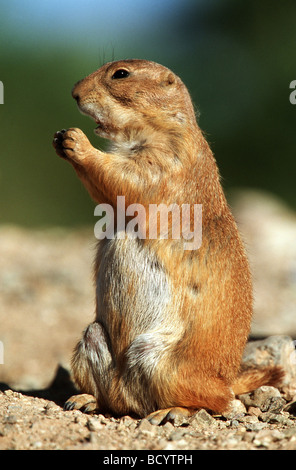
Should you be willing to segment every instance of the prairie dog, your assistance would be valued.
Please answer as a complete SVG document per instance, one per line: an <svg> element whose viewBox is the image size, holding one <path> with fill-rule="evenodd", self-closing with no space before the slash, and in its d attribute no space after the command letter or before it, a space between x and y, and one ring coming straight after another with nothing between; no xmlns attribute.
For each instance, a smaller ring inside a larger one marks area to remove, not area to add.
<svg viewBox="0 0 296 470"><path fill-rule="evenodd" d="M95 133L112 141L111 151L103 152L93 147L81 129L73 128L55 133L53 144L58 155L70 162L93 199L116 208L118 196L125 196L125 205L139 204L148 210L150 204L189 204L191 218L193 205L202 203L202 244L197 250L185 250L183 238L137 238L119 235L115 219L115 237L99 241L95 263L96 311L95 320L85 330L75 349L72 361L73 376L82 394L69 398L65 407L124 415L147 416L152 423L159 424L180 415L188 416L201 407L222 413L236 394L254 389L264 384L278 385L283 374L280 367L240 372L242 354L249 332L252 313L252 284L247 257L234 220L224 196L215 159L197 123L190 95L180 78L164 66L144 60L123 60L106 64L74 86L72 94L81 112L93 118L97 125Z"/></svg>

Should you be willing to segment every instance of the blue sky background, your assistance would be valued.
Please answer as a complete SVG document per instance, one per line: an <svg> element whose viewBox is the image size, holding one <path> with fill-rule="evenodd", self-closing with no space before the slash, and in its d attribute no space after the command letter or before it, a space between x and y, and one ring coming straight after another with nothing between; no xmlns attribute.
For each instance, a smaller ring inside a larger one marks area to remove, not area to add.
<svg viewBox="0 0 296 470"><path fill-rule="evenodd" d="M130 58L144 58L157 61L170 66L170 58L174 61L177 55L186 53L186 45L175 27L180 17L185 16L191 8L203 10L208 5L214 4L217 0L151 0L17 0L0 0L0 61L2 55L11 54L11 50L27 50L32 56L42 49L55 48L58 54L61 50L73 52L75 49L83 52L86 57L92 58L100 63L113 59ZM188 51L188 55L192 57L192 51Z"/></svg>
<svg viewBox="0 0 296 470"><path fill-rule="evenodd" d="M87 24L92 32L98 29L98 25L103 30L116 34L125 29L131 24L135 25L139 19L139 26L148 21L156 21L169 20L171 15L183 8L187 2L180 0L108 0L49 0L3 0L0 2L1 8L1 12L4 16L5 20L15 27L25 31L37 30L51 33L55 31L60 34L63 31L72 31L74 27L83 32Z"/></svg>
<svg viewBox="0 0 296 470"><path fill-rule="evenodd" d="M7 31L11 44L20 45L19 41L36 44L36 40L42 41L46 40L54 43L62 40L66 43L70 42L74 44L78 42L80 46L87 45L93 45L98 41L104 48L112 43L116 45L117 41L128 42L131 38L134 42L141 41L142 33L150 29L160 28L168 29L172 20L190 4L191 0L122 0L44 0L0 0L1 28Z"/></svg>

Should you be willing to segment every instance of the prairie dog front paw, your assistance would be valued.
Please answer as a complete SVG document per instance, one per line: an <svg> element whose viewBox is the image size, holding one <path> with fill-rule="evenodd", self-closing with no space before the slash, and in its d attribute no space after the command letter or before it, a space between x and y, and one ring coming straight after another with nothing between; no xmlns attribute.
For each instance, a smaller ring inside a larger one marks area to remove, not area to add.
<svg viewBox="0 0 296 470"><path fill-rule="evenodd" d="M70 128L66 130L64 129L55 133L53 143L55 149L57 154L61 157L67 160L72 160L79 164L81 164L87 157L93 148L85 134L78 128Z"/></svg>

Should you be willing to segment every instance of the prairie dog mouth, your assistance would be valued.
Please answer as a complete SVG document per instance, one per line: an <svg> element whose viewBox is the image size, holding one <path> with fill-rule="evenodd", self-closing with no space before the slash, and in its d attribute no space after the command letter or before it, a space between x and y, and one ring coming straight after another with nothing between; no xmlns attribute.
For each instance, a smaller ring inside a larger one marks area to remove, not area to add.
<svg viewBox="0 0 296 470"><path fill-rule="evenodd" d="M103 138L114 141L117 139L120 133L120 129L114 125L111 121L110 116L108 119L108 114L107 110L103 111L94 103L90 103L86 102L87 103L78 103L79 110L82 114L87 116L94 120L96 124L94 131L95 134Z"/></svg>
<svg viewBox="0 0 296 470"><path fill-rule="evenodd" d="M106 125L99 120L95 120L95 121L97 125L94 130L95 134L96 134L102 137L109 138L110 138L110 136Z"/></svg>
<svg viewBox="0 0 296 470"><path fill-rule="evenodd" d="M115 128L104 119L101 116L99 117L90 112L84 112L84 114L88 116L94 120L97 126L96 127L95 126L94 133L99 136L107 139L112 140L114 139L116 134L115 129Z"/></svg>
<svg viewBox="0 0 296 470"><path fill-rule="evenodd" d="M104 134L104 137L106 137L107 131L107 127L101 114L95 109L93 104L91 103L85 103L81 105L78 105L79 109L82 114L87 116L94 120L97 125L94 130L96 134L100 135Z"/></svg>
<svg viewBox="0 0 296 470"><path fill-rule="evenodd" d="M78 103L78 107L80 112L84 115L85 115L93 119L98 125L99 127L102 123L102 119L101 112L100 114L96 108L95 108L93 103L81 103L83 104Z"/></svg>
<svg viewBox="0 0 296 470"><path fill-rule="evenodd" d="M94 119L97 125L98 126L94 129L100 129L104 127L101 120L95 119Z"/></svg>

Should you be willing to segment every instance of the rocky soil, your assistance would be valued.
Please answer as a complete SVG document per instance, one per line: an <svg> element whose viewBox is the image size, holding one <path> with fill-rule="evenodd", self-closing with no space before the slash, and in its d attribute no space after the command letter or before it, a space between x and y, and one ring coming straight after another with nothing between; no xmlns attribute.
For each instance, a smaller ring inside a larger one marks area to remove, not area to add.
<svg viewBox="0 0 296 470"><path fill-rule="evenodd" d="M256 401L247 410L242 401L236 400L234 412L226 416L214 417L202 409L191 418L181 423L166 423L160 426L153 426L147 419L135 420L128 416L118 419L101 415L88 416L78 411L65 411L53 401L34 397L7 390L0 395L0 450L38 450L42 449L53 450L154 450L158 451L187 450L250 450L258 449L281 450L296 450L296 428L295 401L286 412L284 402L277 389L267 387L259 392L266 397L259 407Z"/></svg>
<svg viewBox="0 0 296 470"><path fill-rule="evenodd" d="M198 411L193 417L173 422L167 422L160 426L154 426L146 419L139 420L126 416L119 418L97 414L87 415L79 411L63 411L61 398L66 391L70 391L72 385L65 370L60 369L54 383L46 390L21 393L8 388L0 393L0 450L89 450L116 451L125 450L181 451L208 450L296 450L296 374L280 392L276 387L263 386L251 393L240 396L232 402L230 409L222 415L214 416L203 409ZM262 350L269 363L273 363L267 343ZM286 346L290 351L291 338L285 337ZM281 337L268 338L278 341Z"/></svg>
<svg viewBox="0 0 296 470"><path fill-rule="evenodd" d="M127 416L119 418L100 415L86 415L78 411L63 411L63 403L75 390L69 374L69 364L72 350L84 327L94 318L94 292L92 282L92 261L95 244L92 229L70 231L58 229L38 230L32 231L17 227L0 226L0 450L45 449L96 449L108 451L127 450L183 451L233 449L296 450L296 356L295 351L296 329L296 216L277 201L260 194L242 193L233 206L247 245L254 275L255 293L255 314L252 329L253 338L266 338L250 342L245 349L244 360L248 365L282 364L286 372L286 379L280 390L270 387L262 387L253 393L238 397L224 416L213 416L204 409L182 422L167 422L160 426L153 426L145 419L137 420Z"/></svg>

